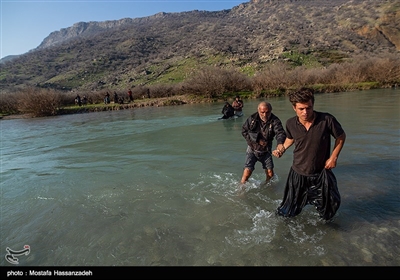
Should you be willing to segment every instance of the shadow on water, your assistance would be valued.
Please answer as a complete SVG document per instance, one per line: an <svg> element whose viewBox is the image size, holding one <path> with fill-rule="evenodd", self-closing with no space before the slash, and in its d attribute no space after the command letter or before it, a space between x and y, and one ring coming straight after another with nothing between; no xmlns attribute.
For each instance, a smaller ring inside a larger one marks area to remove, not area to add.
<svg viewBox="0 0 400 280"><path fill-rule="evenodd" d="M245 119L243 116L241 117L236 117L229 119L222 119L217 121L223 122L222 123L224 127L225 127L226 131L232 131L237 130L241 131L241 128L243 123Z"/></svg>
<svg viewBox="0 0 400 280"><path fill-rule="evenodd" d="M341 165L336 168L336 174L340 173L341 180L338 183L342 198L342 204L339 211L348 216L352 216L353 219L366 221L370 223L378 222L380 223L384 220L388 221L400 218L400 197L398 189L398 185L400 176L400 164L398 160L394 159L388 159L377 161L375 160L366 159L356 164L349 164Z"/></svg>

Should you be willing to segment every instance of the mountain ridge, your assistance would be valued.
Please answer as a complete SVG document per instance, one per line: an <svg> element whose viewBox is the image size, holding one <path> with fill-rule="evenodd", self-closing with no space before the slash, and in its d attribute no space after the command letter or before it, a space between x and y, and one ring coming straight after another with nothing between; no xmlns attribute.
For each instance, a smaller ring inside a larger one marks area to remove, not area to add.
<svg viewBox="0 0 400 280"><path fill-rule="evenodd" d="M202 65L237 68L252 75L275 61L290 61L294 66L307 65L322 66L354 59L360 57L398 55L400 50L400 3L396 0L375 1L347 0L252 0L226 10L211 12L198 10L176 13L161 12L148 17L123 19L100 22L79 22L70 27L50 33L36 49L2 64L0 84L1 88L30 84L54 88L99 90L103 88L119 88L152 83L180 82Z"/></svg>

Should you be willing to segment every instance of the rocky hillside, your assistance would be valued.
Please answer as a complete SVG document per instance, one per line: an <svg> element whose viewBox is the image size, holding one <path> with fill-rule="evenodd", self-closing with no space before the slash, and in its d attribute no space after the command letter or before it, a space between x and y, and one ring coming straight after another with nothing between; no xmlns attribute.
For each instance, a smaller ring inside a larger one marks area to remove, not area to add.
<svg viewBox="0 0 400 280"><path fill-rule="evenodd" d="M121 20L98 22L81 22L75 23L72 27L64 28L59 31L54 31L47 37L43 41L37 48L37 50L44 49L48 47L52 47L66 42L72 39L79 38L83 38L87 37L94 36L105 31L110 30L116 29L122 26L130 24L140 24L141 19L133 19L127 18Z"/></svg>
<svg viewBox="0 0 400 280"><path fill-rule="evenodd" d="M33 51L3 63L0 76L0 88L4 89L32 85L70 90L74 89L81 90L121 89L141 84L168 83L177 83L186 79L194 70L204 65L235 68L251 75L260 71L269 64L279 60L286 61L294 66L304 65L316 67L374 56L400 56L400 0L252 0L228 10L214 12L196 11L177 13L159 13L149 17L100 22L79 22L70 27L53 32Z"/></svg>

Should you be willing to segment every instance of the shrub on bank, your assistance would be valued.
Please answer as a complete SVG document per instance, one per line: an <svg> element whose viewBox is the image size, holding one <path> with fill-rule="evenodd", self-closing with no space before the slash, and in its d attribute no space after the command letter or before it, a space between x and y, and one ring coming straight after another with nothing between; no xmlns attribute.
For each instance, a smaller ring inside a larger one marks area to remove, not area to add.
<svg viewBox="0 0 400 280"><path fill-rule="evenodd" d="M24 89L15 93L10 94L4 94L1 99L0 108L0 112L3 114L11 114L15 113L30 114L35 117L47 116L56 115L61 105L62 93L58 91L51 89L43 89L32 87L28 87Z"/></svg>

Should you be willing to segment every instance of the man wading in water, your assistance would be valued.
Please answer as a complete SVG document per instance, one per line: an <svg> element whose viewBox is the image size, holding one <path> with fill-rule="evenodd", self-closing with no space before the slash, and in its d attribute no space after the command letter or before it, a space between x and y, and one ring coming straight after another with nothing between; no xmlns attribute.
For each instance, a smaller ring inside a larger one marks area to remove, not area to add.
<svg viewBox="0 0 400 280"><path fill-rule="evenodd" d="M340 124L335 117L328 113L318 112L313 110L314 102L314 93L312 89L304 88L288 95L296 115L286 121L286 129L287 137L282 147L273 151L273 155L279 158L293 143L295 146L293 153L293 162L288 175L284 193L283 200L277 210L277 214L287 217L293 217L299 214L307 204L314 205L322 218L326 220L330 220L334 216L340 205L341 199L337 186L337 182L332 170L337 164L337 160L345 142L346 135ZM336 140L331 154L331 135Z"/></svg>
<svg viewBox="0 0 400 280"><path fill-rule="evenodd" d="M265 171L267 184L274 175L272 154L271 156L273 139L276 138L277 144L277 149L282 149L282 144L285 140L286 134L279 118L272 113L272 107L270 103L266 102L262 102L258 104L257 112L251 115L244 123L242 127L242 134L248 144L246 154L245 164L241 181L242 184L246 183L254 169L257 161L261 162L262 167Z"/></svg>

